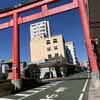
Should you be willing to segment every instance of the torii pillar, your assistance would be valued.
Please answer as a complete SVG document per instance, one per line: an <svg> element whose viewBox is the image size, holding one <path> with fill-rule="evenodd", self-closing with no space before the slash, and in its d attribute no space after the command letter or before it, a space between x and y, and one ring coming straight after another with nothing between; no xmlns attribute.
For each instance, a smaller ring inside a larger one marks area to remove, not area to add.
<svg viewBox="0 0 100 100"><path fill-rule="evenodd" d="M99 87L99 72L96 59L96 56L93 50L93 47L92 42L90 38L90 27L89 23L88 18L86 7L85 0L78 0L78 3L81 17L84 31L84 34L86 42L88 54L90 62L90 63L92 70L92 74L93 86L97 88Z"/></svg>
<svg viewBox="0 0 100 100"><path fill-rule="evenodd" d="M21 84L20 73L20 40L19 31L18 18L18 13L15 12L13 15L13 59L12 72L12 82L15 86L15 90L16 88L20 89L21 88Z"/></svg>

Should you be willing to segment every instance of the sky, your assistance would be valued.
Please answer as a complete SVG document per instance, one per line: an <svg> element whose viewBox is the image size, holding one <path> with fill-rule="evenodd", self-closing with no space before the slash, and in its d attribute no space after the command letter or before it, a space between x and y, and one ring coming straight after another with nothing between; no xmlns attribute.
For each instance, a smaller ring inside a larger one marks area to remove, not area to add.
<svg viewBox="0 0 100 100"><path fill-rule="evenodd" d="M63 36L66 42L73 41L75 44L76 54L79 61L86 61L88 60L86 46L84 40L84 33L80 16L79 9L75 9L67 12L62 13L49 17L45 18L30 22L27 23L19 26L20 32L20 61L27 61L25 62L30 63L30 25L34 23L39 22L44 20L48 20L50 22L52 30L53 35L63 34ZM10 59L11 57L12 59L12 40L13 28L7 28L9 29L1 30L0 31L0 60L5 60L5 61ZM19 3L24 2L29 0L1 0L0 3L0 9L1 9L12 6ZM65 3L72 2L72 0L60 0L60 2L55 4L49 5L49 9L50 8L65 4ZM38 12L41 9L38 9L33 12L32 10L26 13L18 15L22 17L25 16L30 15L30 14ZM10 18L2 19L0 19L0 24L11 20L12 18L11 16Z"/></svg>

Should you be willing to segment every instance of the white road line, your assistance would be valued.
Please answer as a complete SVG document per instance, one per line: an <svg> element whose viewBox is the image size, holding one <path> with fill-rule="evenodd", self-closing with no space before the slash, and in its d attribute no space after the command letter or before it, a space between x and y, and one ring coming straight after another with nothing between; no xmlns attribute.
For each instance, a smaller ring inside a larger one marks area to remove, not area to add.
<svg viewBox="0 0 100 100"><path fill-rule="evenodd" d="M15 96L23 96L26 97L31 95L28 94L15 94Z"/></svg>
<svg viewBox="0 0 100 100"><path fill-rule="evenodd" d="M82 100L83 99L83 95L84 95L82 92L78 100Z"/></svg>
<svg viewBox="0 0 100 100"><path fill-rule="evenodd" d="M46 85L49 86L54 86L64 81L60 81L58 82L53 83Z"/></svg>
<svg viewBox="0 0 100 100"><path fill-rule="evenodd" d="M85 91L88 81L88 79L87 79L83 88L82 92L86 92Z"/></svg>
<svg viewBox="0 0 100 100"><path fill-rule="evenodd" d="M36 89L45 90L47 88L38 87L40 88L34 88Z"/></svg>
<svg viewBox="0 0 100 100"><path fill-rule="evenodd" d="M55 84L56 85L64 81L60 81L53 84Z"/></svg>
<svg viewBox="0 0 100 100"><path fill-rule="evenodd" d="M29 90L25 92L31 92L34 93L32 92L37 93L40 91Z"/></svg>
<svg viewBox="0 0 100 100"><path fill-rule="evenodd" d="M13 100L15 99L4 98L0 98L0 100Z"/></svg>
<svg viewBox="0 0 100 100"><path fill-rule="evenodd" d="M82 100L84 95L85 90L89 79L87 79L84 86L82 90L83 93L81 93L79 99L77 100Z"/></svg>
<svg viewBox="0 0 100 100"><path fill-rule="evenodd" d="M44 90L40 90L39 92L36 92L29 95L30 96L34 95L35 94L40 92ZM23 97L17 100L22 100L22 99L25 99L26 97ZM28 97L28 96L27 96Z"/></svg>

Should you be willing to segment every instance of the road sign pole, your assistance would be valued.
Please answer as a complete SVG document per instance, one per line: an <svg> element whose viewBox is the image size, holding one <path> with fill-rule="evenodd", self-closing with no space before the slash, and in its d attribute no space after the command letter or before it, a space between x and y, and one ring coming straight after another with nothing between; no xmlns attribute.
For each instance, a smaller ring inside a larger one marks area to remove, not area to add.
<svg viewBox="0 0 100 100"><path fill-rule="evenodd" d="M98 67L97 68L97 63L95 55L93 51L93 49L90 37L90 31L89 27L90 29L89 24L88 17L87 13L86 8L85 0L78 0L78 3L81 17L84 31L84 34L86 42L88 54L90 62L90 63L92 70L92 76L94 87L99 87L99 76L98 78L99 74Z"/></svg>

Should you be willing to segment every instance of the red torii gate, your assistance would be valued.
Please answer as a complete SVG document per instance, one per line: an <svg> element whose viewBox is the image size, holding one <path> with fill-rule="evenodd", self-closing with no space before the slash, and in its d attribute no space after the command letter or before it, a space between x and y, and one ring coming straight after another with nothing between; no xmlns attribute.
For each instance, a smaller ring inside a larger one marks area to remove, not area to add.
<svg viewBox="0 0 100 100"><path fill-rule="evenodd" d="M0 19L5 18L12 16L13 16L13 19L11 21L4 23L0 24L0 30L3 29L8 28L13 26L13 59L12 76L12 81L16 87L20 89L21 88L20 73L20 51L19 44L20 46L19 39L19 25L28 22L42 18L49 16L50 16L60 13L74 9L79 8L81 17L84 30L84 32L87 48L88 53L89 57L92 70L93 73L97 73L98 71L97 63L95 55L93 51L92 45L91 41L90 36L89 24L86 10L85 1L86 0L73 0L73 2L57 7L50 9L48 9L48 4L55 3L53 2L57 2L60 0L43 0L38 2L37 2L33 4L28 5L21 8L15 9L16 10L9 11L5 13L0 14ZM42 7L42 11L38 13L34 14L24 17L21 17L18 15L24 12L29 11L29 10L38 8L41 7Z"/></svg>

